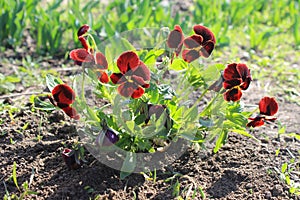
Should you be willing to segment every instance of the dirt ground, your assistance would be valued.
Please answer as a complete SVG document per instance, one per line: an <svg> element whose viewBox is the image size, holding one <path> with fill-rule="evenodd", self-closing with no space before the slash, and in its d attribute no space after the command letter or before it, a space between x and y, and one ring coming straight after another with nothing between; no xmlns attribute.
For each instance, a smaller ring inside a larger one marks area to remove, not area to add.
<svg viewBox="0 0 300 200"><path fill-rule="evenodd" d="M43 91L45 86L37 86L29 88L25 88L20 85L10 94L10 98L4 98L8 94L0 96L1 101L5 100L9 104L14 106L23 105L21 110L11 116L8 111L1 113L0 134L0 181L0 197L4 196L5 192L4 181L9 193L19 193L11 178L13 162L17 162L17 178L20 185L29 178L34 169L34 178L30 189L38 193L25 198L28 199L93 199L97 194L102 199L173 199L173 188L177 179L180 183L180 191L184 191L182 195L186 194L188 188L201 188L208 199L300 199L300 198L289 194L289 188L284 182L280 180L277 171L281 169L281 165L289 160L294 156L299 157L300 141L289 137L278 137L278 124L270 124L251 132L260 142L230 132L227 144L216 154L212 153L213 144L207 144L207 150L194 151L190 149L172 164L158 171L156 181L148 180L143 174L132 174L124 180L119 180L119 172L104 165L87 153L86 157L87 161L79 170L69 170L63 161L61 155L62 150L66 147L70 147L78 138L76 123L72 121L61 111L46 112L32 109L27 96L17 95L31 91ZM300 106L294 103L288 102L279 96L278 100L280 107L277 119L287 126L286 132L299 132ZM252 94L260 94L258 81L254 81L248 91L244 94L243 98L250 102L258 102L261 96ZM11 62L10 67L0 62L0 72L7 75L13 73L12 68L18 68L18 64ZM63 61L44 60L40 65L46 68L59 67ZM23 56L7 52L3 56L9 59L18 59ZM201 194L197 191L195 199L201 199ZM280 149L279 156L275 155L276 149ZM38 135L42 136L41 141L36 140ZM27 122L27 129L21 130ZM70 75L63 70L62 75ZM173 176L179 172L180 176Z"/></svg>

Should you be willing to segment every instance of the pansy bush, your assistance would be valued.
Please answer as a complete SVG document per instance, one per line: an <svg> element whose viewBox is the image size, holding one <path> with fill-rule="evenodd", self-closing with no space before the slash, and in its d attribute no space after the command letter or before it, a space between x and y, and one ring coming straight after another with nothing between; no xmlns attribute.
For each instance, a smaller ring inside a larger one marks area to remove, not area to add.
<svg viewBox="0 0 300 200"><path fill-rule="evenodd" d="M121 171L121 178L126 177L129 173L151 170L167 164L182 154L188 147L192 146L196 149L204 148L207 141L215 142L214 153L226 142L229 133L240 134L254 138L247 129L264 125L267 122L273 122L277 119L274 116L278 110L278 105L274 97L263 97L258 106L260 112L255 116L251 116L257 111L247 110L242 102L242 94L251 84L252 79L250 70L245 63L216 64L207 66L203 61L212 55L217 42L214 33L207 27L200 25L194 25L192 35L185 35L178 24L171 31L167 28L152 28L138 29L119 34L105 41L100 41L88 25L83 25L77 32L78 40L82 43L82 48L71 50L70 57L76 65L82 66L82 71L72 78L73 82L68 85L57 77L47 76L47 83L51 92L48 96L53 105L78 122L78 128L81 141L90 152L100 161Z"/></svg>

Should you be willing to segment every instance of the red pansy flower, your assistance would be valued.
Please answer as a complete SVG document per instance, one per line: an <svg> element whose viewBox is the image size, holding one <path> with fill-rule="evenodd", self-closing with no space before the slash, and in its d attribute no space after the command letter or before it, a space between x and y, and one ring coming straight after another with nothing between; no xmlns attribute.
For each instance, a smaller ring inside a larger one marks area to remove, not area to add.
<svg viewBox="0 0 300 200"><path fill-rule="evenodd" d="M108 69L108 63L105 56L100 52L95 53L95 56L94 56L85 49L81 48L82 49L76 49L71 51L70 54L71 59L75 60L75 61L77 64L86 63L90 64L92 68L96 68L96 69L100 74L98 78L102 83L107 83L109 82L109 78L107 74L104 70Z"/></svg>
<svg viewBox="0 0 300 200"><path fill-rule="evenodd" d="M144 93L144 89L142 88L147 88L150 86L148 82L150 81L150 71L145 64L141 61L139 59L138 55L132 51L129 51L122 53L117 60L117 65L121 73L113 73L110 77L110 78L114 84L120 84L118 88L118 90L119 94L125 97L140 98Z"/></svg>
<svg viewBox="0 0 300 200"><path fill-rule="evenodd" d="M181 51L183 44L184 35L183 35L181 27L179 25L175 25L173 30L169 33L167 40L167 44L169 48L174 48L175 50L176 56L178 56Z"/></svg>
<svg viewBox="0 0 300 200"><path fill-rule="evenodd" d="M224 78L223 87L228 90L224 93L224 99L227 101L239 101L242 95L242 91L240 90L245 90L249 87L250 83L252 80L251 76L250 71L246 65L241 63L232 63L227 66L224 71L223 76Z"/></svg>
<svg viewBox="0 0 300 200"><path fill-rule="evenodd" d="M193 27L195 34L191 36L184 39L183 43L184 45L187 49L183 50L182 55L183 59L187 62L191 62L202 56L206 58L210 56L215 46L216 40L214 35L213 32L206 27L201 25L196 25Z"/></svg>
<svg viewBox="0 0 300 200"><path fill-rule="evenodd" d="M56 86L55 86L51 92L52 93L52 97L50 96L48 96L52 104L60 108L70 117L77 120L81 118L80 117L75 108L71 107L70 105L74 102L75 98L75 93L68 85L64 84L60 84Z"/></svg>
<svg viewBox="0 0 300 200"><path fill-rule="evenodd" d="M276 114L278 110L278 104L275 99L276 98L267 97L265 97L261 99L259 103L259 108L260 112L259 115L254 118L249 118L249 120L251 120L247 125L247 127L256 127L264 125L264 122L267 121L274 121L278 118L272 117L272 116Z"/></svg>

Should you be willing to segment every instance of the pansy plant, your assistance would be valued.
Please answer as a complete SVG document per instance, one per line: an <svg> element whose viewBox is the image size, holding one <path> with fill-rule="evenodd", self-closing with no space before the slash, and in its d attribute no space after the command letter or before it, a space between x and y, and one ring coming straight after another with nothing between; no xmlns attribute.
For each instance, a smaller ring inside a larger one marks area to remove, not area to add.
<svg viewBox="0 0 300 200"><path fill-rule="evenodd" d="M248 89L252 79L250 70L245 63L233 63L226 65L219 65L217 77L213 79L205 77L213 67L205 69L199 62L193 62L201 58L208 58L212 53L216 44L216 38L213 32L207 27L198 24L193 27L194 34L185 37L183 31L179 25L175 25L163 42L169 49L157 49L164 54L158 54L155 50L147 52L136 49L126 43L124 51L120 51L121 45L116 47L115 55L107 49L99 51L88 25L84 25L77 31L77 36L83 47L70 51L70 58L78 65L83 65L84 69L81 80L92 79L91 83L96 85L89 86L101 102L106 104L92 107L85 102L87 97L84 93L84 80L78 91L82 92L76 96L72 88L65 84L58 84L52 88L50 98L52 104L62 109L69 117L83 121L89 127L97 127L96 133L89 134L96 147L109 149L115 145L124 150L134 152L155 152L155 140L164 141L160 144L165 144L175 138L181 137L190 141L203 144L207 130L214 129L214 137L218 135L215 151L224 143L229 132L236 132L247 136L246 127L257 127L262 125L267 121L274 121L278 106L275 98L265 97L259 102L260 113L256 117L247 119L243 114L243 109L240 103L242 96L242 91ZM160 74L159 67L155 68L156 63L152 65L144 58L160 57L165 67ZM183 72L182 79L172 80L166 85L163 79ZM211 100L207 102L204 97L210 92L213 94ZM166 53L170 49L174 52L170 59ZM201 95L194 97L193 88ZM213 114L217 115L215 120L210 119ZM65 152L64 157L68 156L70 152ZM92 77L91 73L100 74ZM211 79L213 84L205 81ZM206 107L199 106L203 102ZM195 99L194 105L189 104ZM80 117L76 110L80 110ZM102 51L107 55L108 61ZM180 67L174 67L177 63ZM216 130L221 132L216 134ZM160 133L155 135L156 131Z"/></svg>

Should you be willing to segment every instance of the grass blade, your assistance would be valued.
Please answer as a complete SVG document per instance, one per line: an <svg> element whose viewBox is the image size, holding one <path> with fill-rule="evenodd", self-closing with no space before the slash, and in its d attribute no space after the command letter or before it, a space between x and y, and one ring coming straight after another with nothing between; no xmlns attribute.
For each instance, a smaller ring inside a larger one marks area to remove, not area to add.
<svg viewBox="0 0 300 200"><path fill-rule="evenodd" d="M14 184L15 184L19 191L20 191L20 189L18 185L16 173L16 163L14 160L13 166L13 170L12 174L13 178L12 176L13 180Z"/></svg>

